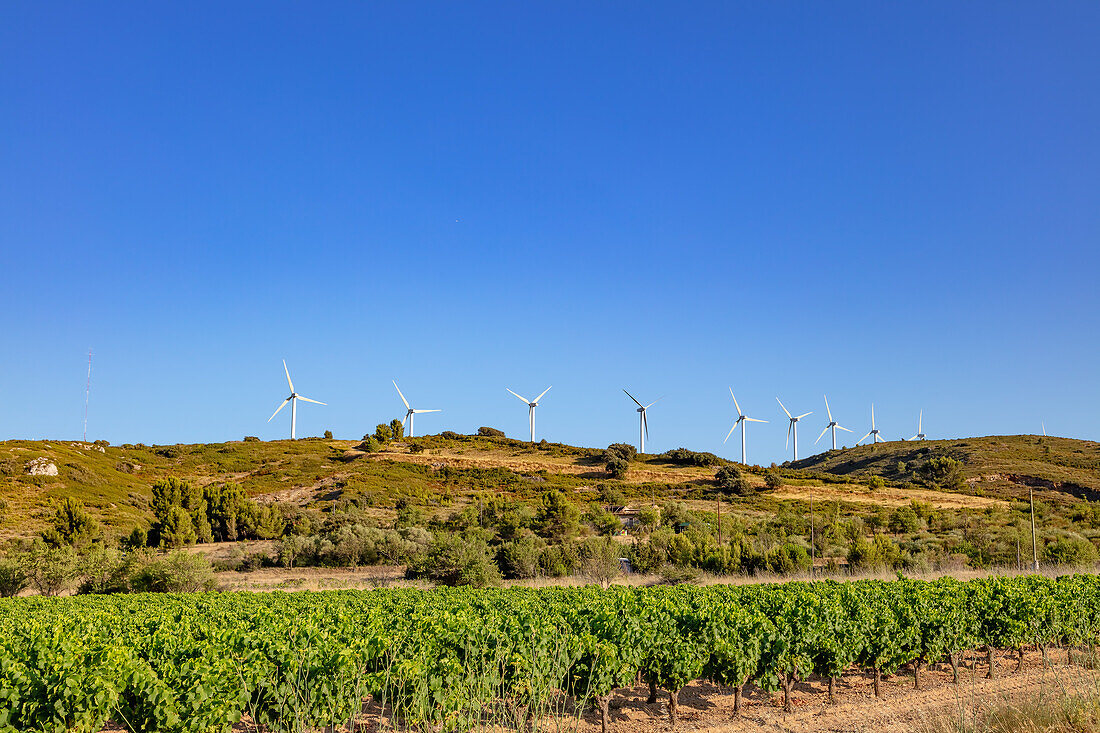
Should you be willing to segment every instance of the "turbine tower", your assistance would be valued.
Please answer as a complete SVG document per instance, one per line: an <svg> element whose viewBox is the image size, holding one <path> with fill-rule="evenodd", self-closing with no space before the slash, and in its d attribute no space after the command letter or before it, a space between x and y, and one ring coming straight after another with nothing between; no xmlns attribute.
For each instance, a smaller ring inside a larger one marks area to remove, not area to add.
<svg viewBox="0 0 1100 733"><path fill-rule="evenodd" d="M926 439L922 426L923 410L921 410L919 414L918 423L918 433L908 440L920 440L922 441Z"/></svg>
<svg viewBox="0 0 1100 733"><path fill-rule="evenodd" d="M298 400L321 405L326 405L327 403L320 402L297 394L294 389L285 360L283 360L284 369L290 390L290 394L277 408L267 422L270 422L287 403L291 403L291 440L296 439L296 418L297 404Z"/></svg>
<svg viewBox="0 0 1100 733"><path fill-rule="evenodd" d="M860 444L869 437L872 437L873 445L880 441L882 442L886 442L884 438L881 437L880 432L876 427L875 423L874 408L872 403L871 410L872 426L870 431L857 442L856 445Z"/></svg>
<svg viewBox="0 0 1100 733"><path fill-rule="evenodd" d="M815 441L815 446L826 433L831 430L832 434L832 449L835 450L837 448L836 433L837 428L849 432L854 432L853 430L839 425L838 422L833 419L826 396L823 396L825 401L829 422Z"/></svg>
<svg viewBox="0 0 1100 733"><path fill-rule="evenodd" d="M637 411L640 417L639 438L639 453L645 453L645 440L648 436L648 426L646 413L647 409L664 397L644 406L627 391L623 389L624 393L638 406Z"/></svg>
<svg viewBox="0 0 1100 733"><path fill-rule="evenodd" d="M553 387L551 386L533 400L529 400L507 388L506 390L529 406L530 441L533 443L535 439L534 425L535 423L535 409L538 405L541 398Z"/></svg>
<svg viewBox="0 0 1100 733"><path fill-rule="evenodd" d="M790 444L793 433L793 460L798 460L797 422L813 412L808 412L794 417L785 407L777 396L777 401L790 420L785 448Z"/></svg>
<svg viewBox="0 0 1100 733"><path fill-rule="evenodd" d="M738 413L738 417L723 443L727 442L735 429L740 425L742 430L741 435L741 463L747 466L746 453L746 440L745 436L746 426L744 423L753 422L767 423L768 421L749 417L743 414L734 394L731 386L730 393Z"/></svg>
<svg viewBox="0 0 1100 733"><path fill-rule="evenodd" d="M407 410L405 418L402 422L404 426L407 422L408 433L408 437L414 437L413 428L413 418L415 414L438 412L442 410L436 409L412 409L408 402L397 385L395 380L391 380L397 390L399 395Z"/></svg>

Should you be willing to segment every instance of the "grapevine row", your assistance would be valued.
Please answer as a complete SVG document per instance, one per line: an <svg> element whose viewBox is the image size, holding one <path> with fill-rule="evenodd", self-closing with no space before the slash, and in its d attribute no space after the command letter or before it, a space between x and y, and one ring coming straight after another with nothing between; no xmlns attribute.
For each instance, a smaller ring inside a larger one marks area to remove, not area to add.
<svg viewBox="0 0 1100 733"><path fill-rule="evenodd" d="M1100 578L1078 575L1053 579L1036 576L972 580L823 582L741 586L520 590L396 590L307 593L86 596L63 599L29 598L0 601L0 731L99 731L109 719L131 731L227 732L245 714L272 731L302 731L343 726L360 715L368 699L397 725L412 729L461 730L490 725L528 729L533 720L590 704L598 708L606 729L609 696L640 678L669 693L669 713L675 724L680 689L697 678L733 688L737 711L745 684L782 691L789 706L792 684L813 674L833 682L856 665L873 673L877 695L881 677L912 664L918 686L926 664L948 660L956 670L961 652L977 649L1094 645L1100 632Z"/></svg>

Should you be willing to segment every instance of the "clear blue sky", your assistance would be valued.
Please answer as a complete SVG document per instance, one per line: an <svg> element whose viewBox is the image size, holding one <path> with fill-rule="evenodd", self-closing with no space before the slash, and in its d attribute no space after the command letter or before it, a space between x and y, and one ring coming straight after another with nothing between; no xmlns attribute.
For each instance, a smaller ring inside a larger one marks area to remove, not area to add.
<svg viewBox="0 0 1100 733"><path fill-rule="evenodd" d="M866 433L871 401L887 438L913 435L920 408L932 438L1037 431L1100 440L1100 253L1100 5L1093 3L288 3L22 3L0 8L0 316L6 344L0 356L0 437L80 437L87 348L95 348L89 436L118 442L192 442L287 435L290 416L264 422L287 391L280 360L286 358L301 394L331 403L299 409L299 434L357 438L403 411L389 380L394 377L417 406L446 410L418 420L419 431L495 426L518 438L526 435L526 410L504 387L532 396L553 384L538 413L538 436L587 446L637 439L636 415L621 388L652 401L650 449L689 446L736 457L729 385L749 414L772 420L750 431L750 460L783 460L785 428L774 397L803 413L803 455L824 423L823 392L841 423Z"/></svg>

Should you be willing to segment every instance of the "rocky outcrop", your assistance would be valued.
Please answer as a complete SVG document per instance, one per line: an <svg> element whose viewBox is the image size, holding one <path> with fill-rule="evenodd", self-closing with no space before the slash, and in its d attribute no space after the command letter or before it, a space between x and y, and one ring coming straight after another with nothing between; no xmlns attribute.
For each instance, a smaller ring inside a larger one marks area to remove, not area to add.
<svg viewBox="0 0 1100 733"><path fill-rule="evenodd" d="M33 476L58 476L58 467L46 457L39 457L30 461L26 467L27 474Z"/></svg>

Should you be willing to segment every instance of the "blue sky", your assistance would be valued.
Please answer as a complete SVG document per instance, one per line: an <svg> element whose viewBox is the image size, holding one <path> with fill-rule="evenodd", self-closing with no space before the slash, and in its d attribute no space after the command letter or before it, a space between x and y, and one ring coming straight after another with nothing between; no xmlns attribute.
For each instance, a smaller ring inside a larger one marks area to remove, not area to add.
<svg viewBox="0 0 1100 733"><path fill-rule="evenodd" d="M823 425L823 392L841 423L866 433L871 401L887 438L911 436L921 408L931 438L1039 431L1098 440L1100 293L1100 5L1093 3L325 3L188 3L8 3L0 11L0 313L6 344L0 355L0 438L80 437L87 349L95 349L89 436L119 442L168 443L285 436L290 419L264 422L287 391L280 361L285 357L301 393L331 404L300 408L299 434L356 438L403 412L391 379L419 406L445 410L420 419L417 429L470 431L487 424L524 437L527 413L504 387L532 396L553 384L538 413L538 436L587 446L636 439L636 414L621 387L650 402L651 451L684 446L737 456L736 439L722 446L733 414L730 385L749 414L772 421L749 432L751 461L783 460L785 425L774 397L811 416L802 425L802 454Z"/></svg>

